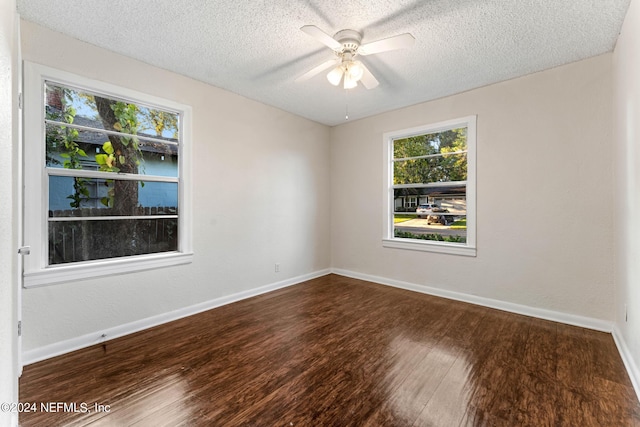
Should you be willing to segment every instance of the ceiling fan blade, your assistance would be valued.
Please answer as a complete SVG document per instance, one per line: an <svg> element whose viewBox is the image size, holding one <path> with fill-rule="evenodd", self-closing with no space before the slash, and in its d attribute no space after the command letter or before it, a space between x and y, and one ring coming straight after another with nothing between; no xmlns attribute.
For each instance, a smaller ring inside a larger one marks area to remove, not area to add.
<svg viewBox="0 0 640 427"><path fill-rule="evenodd" d="M323 71L327 69L340 63L340 58L329 60L315 67L309 71L302 75L293 80L297 83L302 82L308 80Z"/></svg>
<svg viewBox="0 0 640 427"><path fill-rule="evenodd" d="M363 85L364 85L366 89L372 89L378 86L380 84L377 80L369 70L364 64L361 64L363 70L363 74L360 80Z"/></svg>
<svg viewBox="0 0 640 427"><path fill-rule="evenodd" d="M338 51L342 49L342 44L326 33L317 27L313 25L306 25L300 28L302 31L314 38L323 44L334 50Z"/></svg>
<svg viewBox="0 0 640 427"><path fill-rule="evenodd" d="M382 52L399 49L407 48L413 46L415 39L410 33L405 33L399 35L376 41L362 45L357 50L358 54L365 56Z"/></svg>

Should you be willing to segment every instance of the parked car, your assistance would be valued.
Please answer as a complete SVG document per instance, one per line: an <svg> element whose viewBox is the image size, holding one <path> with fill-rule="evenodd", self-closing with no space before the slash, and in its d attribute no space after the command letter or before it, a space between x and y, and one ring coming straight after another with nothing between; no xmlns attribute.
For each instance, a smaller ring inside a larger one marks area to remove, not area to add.
<svg viewBox="0 0 640 427"><path fill-rule="evenodd" d="M435 209L440 209L439 205L435 204L420 204L416 210L416 211L418 218L425 218L431 214L434 210Z"/></svg>
<svg viewBox="0 0 640 427"><path fill-rule="evenodd" d="M443 225L446 225L450 222L452 222L449 216L445 215L430 215L428 216L427 217L427 223L428 225L436 223ZM442 208L441 212L448 212L448 210Z"/></svg>
<svg viewBox="0 0 640 427"><path fill-rule="evenodd" d="M441 215L442 213L446 213L450 212L445 208L442 208L438 205L434 203L430 204L423 204L419 206L416 210L417 216L420 218L425 218L426 216L428 226L429 225L434 223L438 223L442 225L446 225L450 222L450 218L446 215Z"/></svg>

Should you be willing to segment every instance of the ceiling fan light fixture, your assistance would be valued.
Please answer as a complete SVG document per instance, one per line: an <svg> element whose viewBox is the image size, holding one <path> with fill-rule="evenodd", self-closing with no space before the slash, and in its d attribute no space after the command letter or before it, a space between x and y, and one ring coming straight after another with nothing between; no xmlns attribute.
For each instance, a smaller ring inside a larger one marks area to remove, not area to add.
<svg viewBox="0 0 640 427"><path fill-rule="evenodd" d="M344 76L344 89L351 89L356 87L357 85L357 80L355 79L347 72Z"/></svg>
<svg viewBox="0 0 640 427"><path fill-rule="evenodd" d="M339 85L341 80L344 73L344 71L342 65L339 65L332 70L327 74L327 78L330 83L335 86Z"/></svg>
<svg viewBox="0 0 640 427"><path fill-rule="evenodd" d="M364 71L362 64L360 61L352 61L348 64L347 69L347 73L350 77L353 80L357 82L358 81L362 78Z"/></svg>
<svg viewBox="0 0 640 427"><path fill-rule="evenodd" d="M327 74L327 78L332 85L339 86L344 77L343 85L345 89L356 88L359 80L366 89L374 89L380 84L366 65L353 59L359 55L365 56L410 47L415 43L415 39L411 34L406 33L367 43L362 44L362 33L349 29L339 31L331 36L319 28L313 25L304 25L301 30L321 43L330 48L335 55L334 60L328 60L294 80L301 83L330 68L335 67Z"/></svg>
<svg viewBox="0 0 640 427"><path fill-rule="evenodd" d="M327 78L330 83L335 86L338 86L343 79L343 89L351 89L357 87L357 83L362 77L364 73L364 69L360 61L344 60L341 64L333 69L327 74Z"/></svg>

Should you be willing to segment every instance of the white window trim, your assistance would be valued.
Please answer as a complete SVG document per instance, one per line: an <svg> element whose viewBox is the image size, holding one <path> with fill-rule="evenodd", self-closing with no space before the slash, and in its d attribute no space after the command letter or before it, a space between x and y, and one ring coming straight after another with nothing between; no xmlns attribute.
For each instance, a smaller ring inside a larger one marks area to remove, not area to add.
<svg viewBox="0 0 640 427"><path fill-rule="evenodd" d="M476 238L476 124L477 116L474 115L460 118L412 128L383 133L383 234L382 247L442 253L475 257L477 255ZM460 127L467 127L467 186L466 190L467 206L467 240L466 244L448 242L442 242L403 238L394 238L393 212L394 204L393 177L393 140L438 132Z"/></svg>
<svg viewBox="0 0 640 427"><path fill-rule="evenodd" d="M191 107L168 100L41 65L25 61L24 66L24 166L25 179L24 194L25 206L24 213L24 244L30 247L30 255L24 257L24 288L34 287L147 270L190 263L193 259L192 240L191 150L192 143L191 128ZM81 87L118 98L169 109L181 113L181 142L179 146L179 172L178 193L180 210L178 220L179 234L178 251L106 259L47 266L48 233L47 226L48 184L43 148L44 122L44 98L43 89L45 80L50 80L73 87Z"/></svg>

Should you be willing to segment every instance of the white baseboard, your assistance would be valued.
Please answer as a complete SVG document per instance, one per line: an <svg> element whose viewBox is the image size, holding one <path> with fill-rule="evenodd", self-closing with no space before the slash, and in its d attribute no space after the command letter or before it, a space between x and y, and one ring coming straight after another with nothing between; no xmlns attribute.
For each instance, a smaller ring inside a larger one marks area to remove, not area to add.
<svg viewBox="0 0 640 427"><path fill-rule="evenodd" d="M162 314L80 336L26 351L22 355L23 364L27 365L84 348L113 339L186 317L228 304L276 290L329 274L331 269L324 269L245 291L207 301Z"/></svg>
<svg viewBox="0 0 640 427"><path fill-rule="evenodd" d="M637 396L640 401L640 369L636 363L630 351L622 334L617 325L614 325L612 333L615 342L629 376Z"/></svg>
<svg viewBox="0 0 640 427"><path fill-rule="evenodd" d="M30 364L143 330L241 300L290 286L332 273L403 289L506 311L605 332L614 332L614 338L637 391L640 383L638 372L620 334L615 334L612 322L538 308L441 289L342 269L324 269L271 284L215 299L136 321L51 344L23 352L23 365Z"/></svg>
<svg viewBox="0 0 640 427"><path fill-rule="evenodd" d="M340 269L332 269L331 272L340 275L372 282L380 284L440 297L458 301L470 303L500 310L528 316L562 323L594 330L611 333L613 328L613 323L608 321L533 307L468 294L431 287L397 280Z"/></svg>

